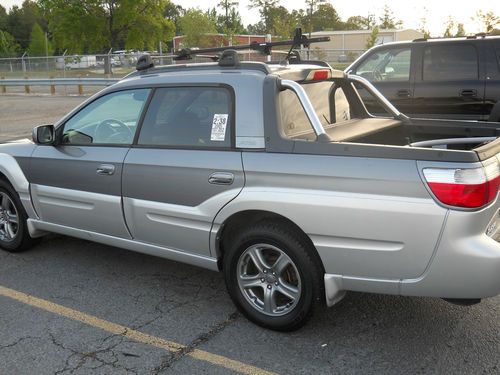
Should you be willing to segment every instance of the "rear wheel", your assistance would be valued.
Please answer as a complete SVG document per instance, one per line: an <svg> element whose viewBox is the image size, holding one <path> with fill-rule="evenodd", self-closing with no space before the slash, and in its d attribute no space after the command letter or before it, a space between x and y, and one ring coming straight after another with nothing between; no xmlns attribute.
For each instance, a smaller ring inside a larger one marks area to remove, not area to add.
<svg viewBox="0 0 500 375"><path fill-rule="evenodd" d="M17 193L10 184L3 180L0 180L0 248L10 252L17 252L25 250L34 245L38 241L30 237L27 227L27 215Z"/></svg>
<svg viewBox="0 0 500 375"><path fill-rule="evenodd" d="M261 222L245 230L234 238L224 258L224 271L227 288L234 302L242 313L252 321L264 327L281 331L290 331L300 328L311 316L315 306L322 303L324 294L322 281L323 275L322 267L318 262L308 242L284 224L271 222Z"/></svg>

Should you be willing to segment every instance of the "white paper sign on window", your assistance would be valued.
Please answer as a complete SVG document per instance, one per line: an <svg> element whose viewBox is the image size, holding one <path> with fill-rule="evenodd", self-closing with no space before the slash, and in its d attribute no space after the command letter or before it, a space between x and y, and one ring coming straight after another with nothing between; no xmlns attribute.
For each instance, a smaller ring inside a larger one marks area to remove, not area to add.
<svg viewBox="0 0 500 375"><path fill-rule="evenodd" d="M225 141L226 134L226 130L228 119L228 114L214 114L212 125L211 136L211 141Z"/></svg>

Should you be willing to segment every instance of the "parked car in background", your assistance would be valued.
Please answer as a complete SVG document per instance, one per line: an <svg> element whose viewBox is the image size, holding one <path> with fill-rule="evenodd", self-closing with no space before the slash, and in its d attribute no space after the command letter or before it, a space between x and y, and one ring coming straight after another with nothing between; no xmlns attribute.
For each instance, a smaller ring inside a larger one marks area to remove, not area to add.
<svg viewBox="0 0 500 375"><path fill-rule="evenodd" d="M419 39L409 42L399 42L376 46L365 53L346 69L347 73L362 76L372 83L401 111L411 117L450 118L472 120L500 121L500 37L488 37L480 36L442 39ZM360 93L370 112L381 113L381 109L370 95L361 89Z"/></svg>
<svg viewBox="0 0 500 375"><path fill-rule="evenodd" d="M97 66L97 63L96 56L92 55L84 55L80 56L73 56L67 57L64 59L65 63L65 68L66 70L73 69L84 69L91 68Z"/></svg>

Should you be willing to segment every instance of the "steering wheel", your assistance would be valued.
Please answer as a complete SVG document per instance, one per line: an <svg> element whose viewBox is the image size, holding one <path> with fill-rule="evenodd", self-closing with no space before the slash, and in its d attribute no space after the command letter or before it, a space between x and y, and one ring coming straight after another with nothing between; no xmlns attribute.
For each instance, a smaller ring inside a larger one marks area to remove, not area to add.
<svg viewBox="0 0 500 375"><path fill-rule="evenodd" d="M373 80L379 82L383 80L383 77L381 72L377 69L375 69L375 71L374 69L372 73L373 77Z"/></svg>
<svg viewBox="0 0 500 375"><path fill-rule="evenodd" d="M98 141L95 143L127 143L132 141L133 134L130 128L123 122L119 120L110 118L102 121L97 125L95 130L94 141Z"/></svg>

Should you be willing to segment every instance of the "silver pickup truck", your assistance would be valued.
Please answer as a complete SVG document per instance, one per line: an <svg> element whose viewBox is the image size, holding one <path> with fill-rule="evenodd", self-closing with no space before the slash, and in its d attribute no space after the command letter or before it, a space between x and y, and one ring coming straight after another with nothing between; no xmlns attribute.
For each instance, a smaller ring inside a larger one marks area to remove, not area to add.
<svg viewBox="0 0 500 375"><path fill-rule="evenodd" d="M154 67L146 56L138 61L139 70L95 95L55 124L35 127L32 140L24 140L0 145L0 247L13 252L27 249L48 232L77 237L223 272L230 296L245 316L262 326L278 330L294 330L304 324L317 306L337 304L348 290L410 296L440 297L465 305L500 293L499 199L500 166L500 123L411 119L398 112L364 79L333 70L326 63L298 61L280 64L239 61L233 50L224 52L219 62ZM377 118L368 113L356 90L360 85L377 99L393 117Z"/></svg>

